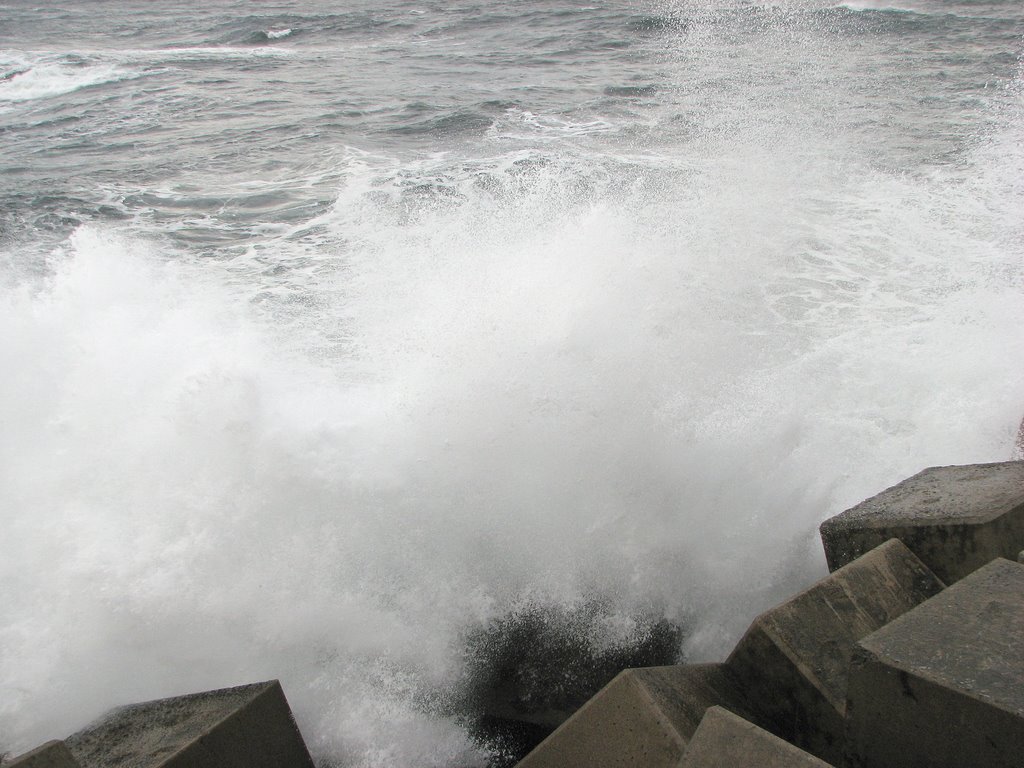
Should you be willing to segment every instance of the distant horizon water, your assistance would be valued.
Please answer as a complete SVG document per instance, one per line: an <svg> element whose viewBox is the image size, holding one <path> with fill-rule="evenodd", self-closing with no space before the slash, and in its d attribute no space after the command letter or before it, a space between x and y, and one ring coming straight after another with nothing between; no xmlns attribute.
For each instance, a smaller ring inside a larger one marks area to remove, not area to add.
<svg viewBox="0 0 1024 768"><path fill-rule="evenodd" d="M587 617L574 631L596 650L634 645L661 620L685 627L680 653L689 661L720 660L755 614L824 573L818 523L926 466L1008 460L1024 413L1024 6L1014 0L587 2L275 2L269 3L78 0L55 7L0 1L0 301L0 751L19 752L66 735L114 705L279 677L314 756L328 766L485 766L490 758L455 704L467 667L467 637L520 611Z"/></svg>

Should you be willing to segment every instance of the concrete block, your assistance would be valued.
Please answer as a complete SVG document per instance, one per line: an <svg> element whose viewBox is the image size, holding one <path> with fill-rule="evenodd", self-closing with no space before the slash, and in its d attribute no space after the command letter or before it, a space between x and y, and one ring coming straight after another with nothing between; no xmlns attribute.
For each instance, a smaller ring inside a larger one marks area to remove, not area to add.
<svg viewBox="0 0 1024 768"><path fill-rule="evenodd" d="M313 768L313 764L293 718L279 681L265 682L130 705L113 710L90 726L66 739L67 748L83 768Z"/></svg>
<svg viewBox="0 0 1024 768"><path fill-rule="evenodd" d="M796 747L723 708L715 706L708 710L689 743L679 768L832 768L829 764Z"/></svg>
<svg viewBox="0 0 1024 768"><path fill-rule="evenodd" d="M900 538L944 583L951 584L997 557L1014 559L1024 545L1024 460L1004 463L929 468L821 524L820 531L830 571L840 567L890 538Z"/></svg>
<svg viewBox="0 0 1024 768"><path fill-rule="evenodd" d="M849 683L847 761L854 768L950 768L968 766L1007 768L1024 765L1024 565L999 558L861 641L852 660Z"/></svg>
<svg viewBox="0 0 1024 768"><path fill-rule="evenodd" d="M842 757L848 664L856 642L943 590L943 584L900 542L892 539L810 587L783 604L762 614L754 621L726 662L745 686L748 701L756 716L755 722L788 741L830 762L838 763Z"/></svg>
<svg viewBox="0 0 1024 768"><path fill-rule="evenodd" d="M3 763L4 768L81 768L63 741L54 740L46 743L27 753L15 758L11 761Z"/></svg>
<svg viewBox="0 0 1024 768"><path fill-rule="evenodd" d="M519 768L603 768L644 766L648 768L674 767L679 763L685 748L708 708L718 704L745 715L739 683L722 664L706 664L629 669L617 676L519 763Z"/></svg>

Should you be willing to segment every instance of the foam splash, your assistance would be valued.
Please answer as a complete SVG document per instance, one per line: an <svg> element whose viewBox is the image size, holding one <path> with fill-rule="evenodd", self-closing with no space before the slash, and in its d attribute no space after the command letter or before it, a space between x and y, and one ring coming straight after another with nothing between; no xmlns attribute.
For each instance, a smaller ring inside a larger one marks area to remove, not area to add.
<svg viewBox="0 0 1024 768"><path fill-rule="evenodd" d="M235 298L253 288L203 265L165 261L141 243L85 227L55 259L53 280L41 292L15 291L3 295L5 379L2 502L12 555L2 565L8 619L3 628L4 729L27 747L119 702L280 675L314 749L353 765L473 763L474 748L438 700L459 672L462 633L529 601L569 604L600 595L623 620L639 611L700 618L690 653L714 658L756 608L814 568L816 521L926 464L1004 458L1020 408L1020 286L1005 279L1015 257L993 247L991 214L976 208L975 189L874 173L847 180L790 175L733 166L717 169L713 196L678 207L703 184L671 173L631 200L607 191L573 199L566 167L502 165L493 180L518 193L421 207L412 219L380 197L377 166L353 165L350 189L327 218L351 245L322 259L312 299L280 335L278 309L265 316ZM343 357L322 356L332 331L346 340Z"/></svg>
<svg viewBox="0 0 1024 768"><path fill-rule="evenodd" d="M315 220L222 262L161 250L136 233L86 226L54 255L46 282L0 280L0 357L8 374L0 379L0 521L8 543L0 563L0 729L14 752L66 733L113 704L279 676L316 754L350 766L481 764L486 759L451 710L452 685L464 671L466 635L524 607L602 602L594 646L627 644L643 614L697 622L685 648L694 659L720 658L753 613L818 574L822 565L814 528L821 519L930 464L1000 460L1008 457L1021 415L1024 367L1019 93L1008 94L996 129L964 151L959 167L925 173L892 172L869 161L841 124L823 137L807 106L840 97L809 76L794 97L761 102L753 91L718 98L701 131L659 153L511 152L467 159L438 156L415 162L354 152L344 159L336 204Z"/></svg>

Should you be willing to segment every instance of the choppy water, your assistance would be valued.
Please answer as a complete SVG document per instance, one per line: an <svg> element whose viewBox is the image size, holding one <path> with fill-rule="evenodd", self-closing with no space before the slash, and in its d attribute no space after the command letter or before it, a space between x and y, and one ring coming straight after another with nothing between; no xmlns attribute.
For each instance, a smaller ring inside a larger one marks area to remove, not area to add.
<svg viewBox="0 0 1024 768"><path fill-rule="evenodd" d="M0 11L0 746L17 751L65 734L113 704L279 676L316 755L347 766L468 765L487 760L446 702L462 672L466 634L526 605L604 605L584 630L596 648L631 642L658 616L686 623L689 659L720 659L753 614L822 572L816 523L926 465L1007 459L1024 406L1024 127L1020 60L1024 11L1017 0L874 2L460 2L128 3L79 0L60 9L6 1Z"/></svg>

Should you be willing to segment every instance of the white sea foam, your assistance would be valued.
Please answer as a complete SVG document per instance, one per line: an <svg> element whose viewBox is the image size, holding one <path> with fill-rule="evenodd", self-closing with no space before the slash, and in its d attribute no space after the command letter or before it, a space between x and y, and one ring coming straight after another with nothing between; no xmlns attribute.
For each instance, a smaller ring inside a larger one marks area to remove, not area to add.
<svg viewBox="0 0 1024 768"><path fill-rule="evenodd" d="M125 61L157 63L194 60L225 60L285 57L294 55L293 51L284 48L268 47L193 46L155 49L126 49L112 54Z"/></svg>
<svg viewBox="0 0 1024 768"><path fill-rule="evenodd" d="M69 62L56 57L25 61L15 74L0 82L0 102L22 102L55 97L92 86L140 77L142 73L111 63L98 62L85 64Z"/></svg>
<svg viewBox="0 0 1024 768"><path fill-rule="evenodd" d="M353 151L343 161L336 204L317 218L222 262L160 249L137 232L83 226L53 257L45 283L3 279L0 291L0 523L6 542L0 565L0 731L15 751L67 733L110 705L279 676L313 750L351 766L471 764L479 755L444 708L466 631L529 600L567 604L600 597L618 628L646 610L694 621L687 649L697 658L720 658L753 613L822 572L815 527L821 519L930 464L1000 460L1009 456L1024 404L1020 94L1008 93L993 130L963 151L959 166L924 173L885 169L838 120L823 128L820 110L851 96L838 81L820 89L835 51L792 37L789 56L817 64L788 77L794 92L723 69L710 32L689 39L707 44L680 64L680 86L732 75L742 88L684 94L704 108L703 130L640 157L551 149L454 160L444 154L412 161ZM768 38L753 70L787 48Z"/></svg>
<svg viewBox="0 0 1024 768"><path fill-rule="evenodd" d="M152 69L155 65L196 60L224 60L291 56L291 51L273 48L179 47L163 49L128 49L104 51L92 50L78 50L71 53L58 53L46 51L4 52L0 55L0 64L8 76L0 81L0 102L16 103L56 97L97 85L139 78L162 70Z"/></svg>
<svg viewBox="0 0 1024 768"><path fill-rule="evenodd" d="M306 300L299 309L256 312L237 298L259 287L203 265L168 264L142 243L83 228L54 261L54 278L40 291L7 291L0 300L6 377L0 387L5 434L0 503L9 547L4 561L3 726L22 746L63 732L119 702L280 675L314 749L358 765L447 764L473 754L464 734L428 704L457 674L462 632L528 598L563 602L601 595L623 616L644 608L699 619L691 651L717 657L752 612L817 568L816 522L924 465L1001 459L1008 455L1024 389L1021 298L1013 226L978 201L976 186L866 172L853 177L793 170L782 160L744 157L674 188L659 185L629 198L573 199L569 166L507 164L497 177L520 191L503 205L486 196L408 216L396 187L393 206L380 196L383 167L362 160L324 225L339 238L307 268Z"/></svg>
<svg viewBox="0 0 1024 768"><path fill-rule="evenodd" d="M909 13L930 12L934 12L934 7L920 4L901 2L903 3L895 3L890 0L852 0L836 6L837 7L859 12L866 11L887 11Z"/></svg>
<svg viewBox="0 0 1024 768"><path fill-rule="evenodd" d="M271 29L266 31L267 38L272 40L285 38L291 35L293 30L290 28L285 28L283 29Z"/></svg>
<svg viewBox="0 0 1024 768"><path fill-rule="evenodd" d="M505 115L488 130L488 136L497 139L522 139L526 138L557 141L572 137L613 132L617 129L614 123L602 117L596 117L586 120L571 120L560 116L537 114L528 110L512 108L506 111Z"/></svg>

